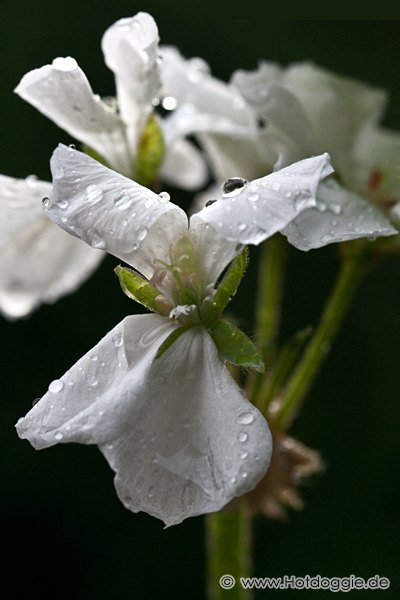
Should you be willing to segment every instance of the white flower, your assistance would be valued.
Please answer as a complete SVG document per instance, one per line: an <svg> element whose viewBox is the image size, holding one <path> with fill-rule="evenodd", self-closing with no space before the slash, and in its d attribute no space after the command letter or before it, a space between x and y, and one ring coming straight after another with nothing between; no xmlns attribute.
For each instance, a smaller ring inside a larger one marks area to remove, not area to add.
<svg viewBox="0 0 400 600"><path fill-rule="evenodd" d="M118 112L108 103L94 94L84 73L74 58L56 58L52 63L27 73L14 91L75 138L95 151L114 169L127 176L134 177L138 147L148 119L153 110L160 91L160 63L158 45L159 38L156 23L148 13L140 12L136 16L119 20L106 31L102 40L102 48L107 66L113 71L116 83ZM174 137L173 143L168 140L165 148L166 154L161 170L163 180L188 189L195 189L204 182L207 174L204 160L195 146L181 137ZM159 126L164 127L160 119Z"/></svg>
<svg viewBox="0 0 400 600"><path fill-rule="evenodd" d="M22 180L0 175L0 312L10 319L20 318L28 314L42 303L50 303L62 296L75 290L93 271L105 255L101 251L90 248L68 235L45 217L42 210L42 198L51 195L51 184L38 180L32 176Z"/></svg>
<svg viewBox="0 0 400 600"><path fill-rule="evenodd" d="M164 64L162 75L164 94L175 94L178 107L167 125L175 132L196 132L199 140L208 153L216 178L221 181L233 175L239 175L251 179L311 155L327 151L332 157L332 162L342 184L330 181L320 186L316 205L290 224L283 232L292 244L303 250L320 247L326 244L364 237L373 237L398 233L381 209L392 208L400 199L400 135L381 129L376 123L382 113L386 98L385 92L355 81L337 76L307 63L294 65L285 70L272 63L262 62L255 72L236 71L228 85L212 77L197 59L184 60L175 48L162 48ZM379 179L379 187L373 187Z"/></svg>
<svg viewBox="0 0 400 600"><path fill-rule="evenodd" d="M97 444L114 471L117 493L126 507L135 512L144 511L161 519L168 525L179 523L187 517L218 510L234 497L254 488L267 469L271 453L271 439L266 421L246 399L224 365L217 333L222 320L207 317L218 298L217 281L224 269L243 250L243 244L258 244L286 225L302 211L313 205L320 180L332 172L327 155L311 158L256 181L230 180L224 186L218 200L188 220L184 212L169 201L166 193L158 195L101 165L85 154L60 145L52 157L53 190L45 212L55 222L75 236L122 259L145 277L124 270L139 283L131 295L160 313L127 317L61 378L52 382L47 393L17 425L18 433L38 448L69 442ZM235 355L236 347L233 343L228 353Z"/></svg>

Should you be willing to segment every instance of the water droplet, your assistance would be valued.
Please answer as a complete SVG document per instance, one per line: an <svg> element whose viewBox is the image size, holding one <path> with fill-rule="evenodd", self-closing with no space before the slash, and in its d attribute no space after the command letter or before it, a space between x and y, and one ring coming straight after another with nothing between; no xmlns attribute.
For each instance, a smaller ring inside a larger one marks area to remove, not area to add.
<svg viewBox="0 0 400 600"><path fill-rule="evenodd" d="M47 208L48 207L50 202L50 198L48 197L44 197L42 200L42 204L44 208Z"/></svg>
<svg viewBox="0 0 400 600"><path fill-rule="evenodd" d="M148 489L148 497L151 498L154 496L154 486L150 486Z"/></svg>
<svg viewBox="0 0 400 600"><path fill-rule="evenodd" d="M247 478L248 475L247 472L243 472L241 475L243 479Z"/></svg>
<svg viewBox="0 0 400 600"><path fill-rule="evenodd" d="M59 380L53 380L50 384L48 388L48 391L54 393L58 393L62 390L64 386L64 382L63 381L58 379Z"/></svg>
<svg viewBox="0 0 400 600"><path fill-rule="evenodd" d="M123 340L123 338L122 333L118 333L113 336L112 340L115 347L119 347L122 346Z"/></svg>
<svg viewBox="0 0 400 600"><path fill-rule="evenodd" d="M38 398L34 399L32 403L32 407L36 406L36 405L40 400L42 398Z"/></svg>
<svg viewBox="0 0 400 600"><path fill-rule="evenodd" d="M122 193L122 195L114 199L114 204L116 208L122 209L127 208L132 202L133 199L126 191Z"/></svg>
<svg viewBox="0 0 400 600"><path fill-rule="evenodd" d="M55 439L58 441L62 440L64 436L63 435L61 432L57 432L55 435Z"/></svg>
<svg viewBox="0 0 400 600"><path fill-rule="evenodd" d="M247 441L248 439L248 434L244 432L240 432L238 436L238 439L240 443L243 443Z"/></svg>
<svg viewBox="0 0 400 600"><path fill-rule="evenodd" d="M143 226L142 226L138 228L136 234L137 232L137 238L141 241L143 241L146 237L148 233L148 231L147 227Z"/></svg>
<svg viewBox="0 0 400 600"><path fill-rule="evenodd" d="M98 381L95 375L90 373L89 372L86 376L87 384L88 382L89 387L94 387L98 385Z"/></svg>
<svg viewBox="0 0 400 600"><path fill-rule="evenodd" d="M94 354L90 356L90 360L94 362L96 362L98 360L98 356L95 354Z"/></svg>
<svg viewBox="0 0 400 600"><path fill-rule="evenodd" d="M239 455L240 459L244 460L248 456L248 452L244 450L240 451Z"/></svg>
<svg viewBox="0 0 400 600"><path fill-rule="evenodd" d="M277 182L273 184L272 189L275 191L279 191L281 187L281 184Z"/></svg>
<svg viewBox="0 0 400 600"><path fill-rule="evenodd" d="M140 340L141 345L146 347L150 345L154 340L158 338L160 334L160 330L158 325L154 327L145 332Z"/></svg>
<svg viewBox="0 0 400 600"><path fill-rule="evenodd" d="M63 210L67 208L69 205L69 204L68 200L62 200L57 203L59 207Z"/></svg>
<svg viewBox="0 0 400 600"><path fill-rule="evenodd" d="M340 215L342 211L342 207L339 204L333 203L329 205L329 209L332 213L336 215Z"/></svg>
<svg viewBox="0 0 400 600"><path fill-rule="evenodd" d="M255 417L254 416L252 413L248 412L243 412L245 413L240 414L238 418L237 419L237 423L239 424L243 424L247 425L252 423L253 422Z"/></svg>
<svg viewBox="0 0 400 600"><path fill-rule="evenodd" d="M164 97L161 103L163 108L168 111L171 111L176 109L178 104L178 102L176 98L172 96L167 96L165 97Z"/></svg>
<svg viewBox="0 0 400 600"><path fill-rule="evenodd" d="M64 216L61 217L61 222L65 224L66 223L68 222L68 218Z"/></svg>
<svg viewBox="0 0 400 600"><path fill-rule="evenodd" d="M286 198L290 198L292 197L292 193L293 192L289 191L285 193Z"/></svg>
<svg viewBox="0 0 400 600"><path fill-rule="evenodd" d="M327 208L327 205L323 202L320 200L319 200L317 205L317 209L321 212L325 212Z"/></svg>
<svg viewBox="0 0 400 600"><path fill-rule="evenodd" d="M259 199L259 194L257 193L251 192L248 197L249 201L253 202L257 202Z"/></svg>
<svg viewBox="0 0 400 600"><path fill-rule="evenodd" d="M241 222L238 224L238 228L240 232L243 232L247 227L247 225L245 223Z"/></svg>
<svg viewBox="0 0 400 600"><path fill-rule="evenodd" d="M74 144L69 144L69 145L68 147L73 150L76 150L76 145Z"/></svg>
<svg viewBox="0 0 400 600"><path fill-rule="evenodd" d="M225 181L222 187L222 192L224 196L233 196L241 192L239 191L249 182L245 179L240 177L232 177Z"/></svg>
<svg viewBox="0 0 400 600"><path fill-rule="evenodd" d="M104 241L97 232L92 230L91 232L87 231L90 236L90 243L93 248L101 249L105 248L105 243Z"/></svg>
<svg viewBox="0 0 400 600"><path fill-rule="evenodd" d="M97 185L92 184L87 187L85 192L86 194L87 200L92 203L94 203L100 201L103 197L103 192L101 188Z"/></svg>
<svg viewBox="0 0 400 600"><path fill-rule="evenodd" d="M232 477L230 480L231 485L232 484L235 484L237 480L236 477Z"/></svg>
<svg viewBox="0 0 400 600"><path fill-rule="evenodd" d="M159 193L159 198L162 203L166 203L169 202L170 198L170 194L168 192L164 191L163 191Z"/></svg>
<svg viewBox="0 0 400 600"><path fill-rule="evenodd" d="M152 208L151 207L154 203L154 198L150 197L151 198L147 198L144 202L144 205L146 209Z"/></svg>

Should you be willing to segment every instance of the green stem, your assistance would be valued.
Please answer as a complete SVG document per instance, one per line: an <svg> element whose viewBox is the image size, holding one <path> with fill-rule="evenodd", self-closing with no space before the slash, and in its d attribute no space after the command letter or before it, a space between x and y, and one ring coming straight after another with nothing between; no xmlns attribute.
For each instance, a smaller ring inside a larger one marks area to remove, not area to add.
<svg viewBox="0 0 400 600"><path fill-rule="evenodd" d="M264 242L261 247L259 260L256 314L256 330L257 344L268 372L276 350L276 340L279 330L285 269L287 254L287 242L279 233ZM246 393L249 399L255 402L262 378L259 374L253 373L247 378Z"/></svg>
<svg viewBox="0 0 400 600"><path fill-rule="evenodd" d="M282 394L280 407L273 418L273 426L289 425L302 401L307 394L322 364L328 353L361 281L368 270L368 264L363 245L357 246L353 245L350 252L344 253L338 278L330 296L325 306L319 323L299 363Z"/></svg>
<svg viewBox="0 0 400 600"><path fill-rule="evenodd" d="M256 319L257 340L264 359L267 363L274 351L274 346L279 329L282 301L282 297L284 278L284 272L287 254L287 242L279 233L264 243L261 248L259 267L258 290L257 298Z"/></svg>
<svg viewBox="0 0 400 600"><path fill-rule="evenodd" d="M249 590L243 589L240 583L240 577L249 577L251 573L251 557L252 551L251 518L245 506L241 505L230 511L226 510L206 515L205 520L207 552L208 600L251 600L253 593ZM225 575L229 575L234 578L236 583L231 589L224 589L224 580L220 578Z"/></svg>

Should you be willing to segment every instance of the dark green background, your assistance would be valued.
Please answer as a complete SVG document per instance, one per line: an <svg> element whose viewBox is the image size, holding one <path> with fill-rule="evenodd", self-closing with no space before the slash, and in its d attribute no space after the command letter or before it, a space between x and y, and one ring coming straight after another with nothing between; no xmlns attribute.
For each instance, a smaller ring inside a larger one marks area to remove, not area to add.
<svg viewBox="0 0 400 600"><path fill-rule="evenodd" d="M160 522L143 514L133 515L124 509L114 494L111 470L95 447L61 445L38 453L15 435L14 424L46 390L49 382L59 376L136 306L122 295L112 270L117 261L109 256L99 270L76 294L41 309L28 319L13 324L0 319L1 375L0 539L7 557L1 564L0 595L11 584L10 598L29 598L38 593L43 598L93 599L164 598L201 600L204 596L203 519L198 517L165 531ZM400 258L391 259L374 271L364 283L340 336L293 430L303 442L320 450L328 466L328 472L303 492L308 505L304 512L292 515L287 526L259 519L256 524L256 574L260 576L280 575L371 576L378 574L392 579L390 591L357 592L357 598L398 598L398 500L400 324ZM99 44L103 31L116 20L146 9L156 17L163 43L176 44L185 55L205 57L217 76L226 79L235 68L254 68L261 57L286 64L296 60L310 59L329 68L389 89L392 99L385 122L390 127L400 129L400 86L399 79L400 27L397 21L279 21L266 18L205 20L205 7L199 2L183 3L87 0L63 2L0 1L0 173L21 177L34 173L45 179L49 179L48 158L57 143L74 141L11 92L27 70L49 63L54 57L70 55L76 58L98 94L113 94L113 77L104 65ZM337 267L335 248L330 247L307 255L293 250L290 256L288 286L284 309L284 336L316 319ZM254 294L253 277L248 276L232 308L246 329L251 332L252 316L248 309ZM322 598L330 592L272 592L259 592L257 596L283 599L288 596ZM174 193L173 200L188 204L186 195Z"/></svg>

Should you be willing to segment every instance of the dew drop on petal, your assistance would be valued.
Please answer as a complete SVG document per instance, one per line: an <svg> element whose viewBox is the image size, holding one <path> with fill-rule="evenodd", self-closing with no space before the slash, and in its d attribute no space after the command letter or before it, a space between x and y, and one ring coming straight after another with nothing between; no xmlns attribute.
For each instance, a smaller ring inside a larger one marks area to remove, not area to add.
<svg viewBox="0 0 400 600"><path fill-rule="evenodd" d="M248 456L248 452L244 450L241 450L239 454L240 459L244 460Z"/></svg>
<svg viewBox="0 0 400 600"><path fill-rule="evenodd" d="M142 227L139 227L136 233L137 233L137 238L141 241L142 241L146 238L148 231L147 227L143 226L140 226Z"/></svg>
<svg viewBox="0 0 400 600"><path fill-rule="evenodd" d="M42 200L42 204L44 208L47 208L49 205L50 201L49 197L44 197Z"/></svg>
<svg viewBox="0 0 400 600"><path fill-rule="evenodd" d="M254 416L252 413L248 412L243 412L245 413L240 414L238 418L237 419L237 423L246 425L251 424L254 420Z"/></svg>
<svg viewBox="0 0 400 600"><path fill-rule="evenodd" d="M238 229L241 233L242 232L246 229L247 225L245 223L241 222L238 225Z"/></svg>
<svg viewBox="0 0 400 600"><path fill-rule="evenodd" d="M118 333L113 336L112 340L115 347L121 347L123 342L123 338L122 333Z"/></svg>
<svg viewBox="0 0 400 600"><path fill-rule="evenodd" d="M159 198L162 203L166 203L169 202L170 198L170 194L168 192L164 191L163 191L159 193Z"/></svg>
<svg viewBox="0 0 400 600"><path fill-rule="evenodd" d="M92 184L87 187L85 192L86 194L87 200L92 203L93 203L100 201L103 197L103 191L98 185Z"/></svg>
<svg viewBox="0 0 400 600"><path fill-rule="evenodd" d="M68 147L72 150L76 150L76 145L71 143Z"/></svg>
<svg viewBox="0 0 400 600"><path fill-rule="evenodd" d="M237 480L236 481L236 477L232 477L230 480L231 485L232 484L235 484Z"/></svg>
<svg viewBox="0 0 400 600"><path fill-rule="evenodd" d="M244 432L240 432L238 436L238 439L240 443L243 443L247 441L248 439L248 434Z"/></svg>
<svg viewBox="0 0 400 600"><path fill-rule="evenodd" d="M101 249L105 248L105 243L103 239L101 238L97 232L92 232L90 238L90 242L92 247L97 249Z"/></svg>
<svg viewBox="0 0 400 600"><path fill-rule="evenodd" d="M144 202L144 207L147 209L152 208L150 207L154 204L154 200L151 196L150 198L147 198Z"/></svg>
<svg viewBox="0 0 400 600"><path fill-rule="evenodd" d="M64 383L62 380L56 379L58 380L54 380L49 384L48 391L52 393L59 393L64 387Z"/></svg>
<svg viewBox="0 0 400 600"><path fill-rule="evenodd" d="M125 192L121 195L114 199L114 204L116 208L123 209L128 207L132 202L132 197L127 193Z"/></svg>
<svg viewBox="0 0 400 600"><path fill-rule="evenodd" d="M88 382L89 387L93 387L97 386L98 382L98 381L95 375L93 374L88 373L86 376L87 384Z"/></svg>
<svg viewBox="0 0 400 600"><path fill-rule="evenodd" d="M62 201L58 202L58 206L63 210L67 208L69 205L69 204L68 200L60 200Z"/></svg>
<svg viewBox="0 0 400 600"><path fill-rule="evenodd" d="M58 441L62 440L64 436L63 435L61 432L57 432L55 435L55 439Z"/></svg>
<svg viewBox="0 0 400 600"><path fill-rule="evenodd" d="M281 187L281 184L277 182L276 182L272 185L272 189L275 191L279 191Z"/></svg>
<svg viewBox="0 0 400 600"><path fill-rule="evenodd" d="M229 196L230 197L235 195L239 193L240 191L248 182L246 179L239 177L232 177L225 181L222 187L222 192L225 197Z"/></svg>
<svg viewBox="0 0 400 600"><path fill-rule="evenodd" d="M148 489L148 497L151 498L154 496L154 487L152 486L151 485Z"/></svg>
<svg viewBox="0 0 400 600"><path fill-rule="evenodd" d="M252 192L248 197L249 201L253 202L257 202L259 199L259 194L257 193Z"/></svg>

